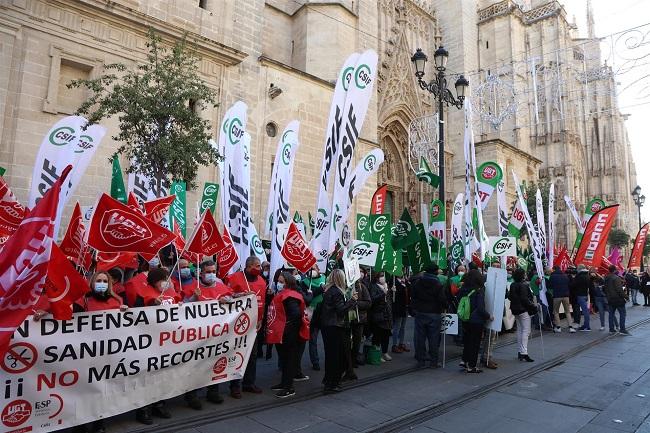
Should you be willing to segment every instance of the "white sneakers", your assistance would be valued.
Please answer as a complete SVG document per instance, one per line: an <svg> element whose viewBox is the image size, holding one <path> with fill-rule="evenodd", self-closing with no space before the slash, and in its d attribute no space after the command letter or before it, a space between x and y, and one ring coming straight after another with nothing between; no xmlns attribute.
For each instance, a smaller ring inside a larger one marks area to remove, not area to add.
<svg viewBox="0 0 650 433"><path fill-rule="evenodd" d="M553 330L554 333L561 333L562 331L560 327L554 327Z"/></svg>
<svg viewBox="0 0 650 433"><path fill-rule="evenodd" d="M576 333L576 332L575 328L571 327L569 327L569 332L572 333Z"/></svg>
<svg viewBox="0 0 650 433"><path fill-rule="evenodd" d="M602 326L598 329L601 331L604 331L605 329L606 328Z"/></svg>
<svg viewBox="0 0 650 433"><path fill-rule="evenodd" d="M387 361L391 361L392 359L392 358L388 353L384 353L382 356L382 360Z"/></svg>

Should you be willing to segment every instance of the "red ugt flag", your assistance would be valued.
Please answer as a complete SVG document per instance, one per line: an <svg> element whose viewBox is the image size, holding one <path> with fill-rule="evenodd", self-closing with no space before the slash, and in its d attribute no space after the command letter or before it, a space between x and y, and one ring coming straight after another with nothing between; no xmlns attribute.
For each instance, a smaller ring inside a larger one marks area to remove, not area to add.
<svg viewBox="0 0 650 433"><path fill-rule="evenodd" d="M155 254L163 247L172 242L176 238L173 233L140 214L137 210L132 209L104 193L95 205L88 233L88 244L97 250L103 252L132 252L148 254Z"/></svg>
<svg viewBox="0 0 650 433"><path fill-rule="evenodd" d="M72 317L72 304L90 290L88 283L75 269L68 260L66 256L57 245L53 243L51 256L48 269L45 291L49 299L51 311L55 319L60 320L70 320Z"/></svg>
<svg viewBox="0 0 650 433"><path fill-rule="evenodd" d="M306 244L293 220L289 227L284 244L281 251L282 256L292 265L302 273L306 273L317 261L315 257Z"/></svg>
<svg viewBox="0 0 650 433"><path fill-rule="evenodd" d="M232 268L239 260L239 258L229 233L225 226L224 231L223 240L226 246L218 252L217 257L218 268L219 278L223 280L229 273Z"/></svg>
<svg viewBox="0 0 650 433"><path fill-rule="evenodd" d="M148 201L143 204L146 217L158 224L162 221L169 209L176 196L174 195L164 197L155 199Z"/></svg>
<svg viewBox="0 0 650 433"><path fill-rule="evenodd" d="M6 242L2 251L2 259L0 263L0 357L4 357L13 333L18 326L24 321L27 316L33 313L33 308L40 298L44 291L52 247L57 208L62 184L66 179L73 166L68 165L63 171L52 187L21 222L15 233Z"/></svg>
<svg viewBox="0 0 650 433"><path fill-rule="evenodd" d="M17 200L10 189L8 185L2 177L0 177L0 238L8 239L17 229L24 217L26 210ZM0 244L4 243L0 239Z"/></svg>
<svg viewBox="0 0 650 433"><path fill-rule="evenodd" d="M196 226L187 243L186 250L193 253L206 255L210 256L216 254L227 246L226 245L220 233L217 225L209 208L201 216Z"/></svg>
<svg viewBox="0 0 650 433"><path fill-rule="evenodd" d="M371 204L370 214L383 214L385 201L387 194L387 185L383 185L377 189L373 195L372 199Z"/></svg>

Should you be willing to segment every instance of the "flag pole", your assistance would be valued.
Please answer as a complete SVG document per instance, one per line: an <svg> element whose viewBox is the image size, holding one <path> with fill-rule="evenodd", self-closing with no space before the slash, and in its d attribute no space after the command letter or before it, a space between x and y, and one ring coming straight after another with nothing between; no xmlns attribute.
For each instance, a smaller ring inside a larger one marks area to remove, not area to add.
<svg viewBox="0 0 650 433"><path fill-rule="evenodd" d="M542 319L538 320L540 335L540 339L542 351L542 359L545 359L545 354L543 338L542 323L543 317L543 311L541 307L540 303L538 303L538 311L540 314L540 318L542 318Z"/></svg>

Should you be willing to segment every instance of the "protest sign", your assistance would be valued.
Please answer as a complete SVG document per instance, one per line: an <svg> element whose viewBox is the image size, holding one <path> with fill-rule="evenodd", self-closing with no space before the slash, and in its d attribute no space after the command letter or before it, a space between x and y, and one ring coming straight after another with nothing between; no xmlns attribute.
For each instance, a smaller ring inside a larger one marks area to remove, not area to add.
<svg viewBox="0 0 650 433"><path fill-rule="evenodd" d="M489 324L489 329L497 332L501 332L507 281L507 270L505 269L490 267L487 273L487 279L485 285L485 308L487 312L491 314L494 318Z"/></svg>
<svg viewBox="0 0 650 433"><path fill-rule="evenodd" d="M373 267L375 266L377 258L377 253L379 249L379 244L360 240L353 240L350 246L348 253L348 258L355 258L358 262L361 265Z"/></svg>
<svg viewBox="0 0 650 433"><path fill-rule="evenodd" d="M516 238L512 237L502 236L489 236L489 242L488 255L492 257L511 256L516 256Z"/></svg>
<svg viewBox="0 0 650 433"><path fill-rule="evenodd" d="M458 318L457 314L442 314L441 333L448 335L458 335Z"/></svg>
<svg viewBox="0 0 650 433"><path fill-rule="evenodd" d="M116 310L74 314L70 321L58 321L47 317L36 323L29 316L15 334L7 353L0 361L2 376L6 381L5 397L0 403L0 423L3 431L40 433L57 430L116 415L208 385L242 378L256 337L257 303L255 296L249 295L229 303L212 301L130 309L123 312Z"/></svg>

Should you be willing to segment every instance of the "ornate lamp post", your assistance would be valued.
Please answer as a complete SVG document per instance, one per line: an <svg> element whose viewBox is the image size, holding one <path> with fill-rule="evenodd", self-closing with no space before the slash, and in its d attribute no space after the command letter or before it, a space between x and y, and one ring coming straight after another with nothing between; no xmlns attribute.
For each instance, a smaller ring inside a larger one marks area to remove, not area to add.
<svg viewBox="0 0 650 433"><path fill-rule="evenodd" d="M439 198L445 204L445 189L444 126L443 110L445 103L448 107L451 105L459 109L462 109L466 91L469 86L468 81L462 74L455 83L456 95L456 99L447 86L447 81L445 73L448 53L441 45L434 53L434 58L436 73L433 79L428 83L423 80L425 72L425 68L428 58L424 52L419 48L416 50L411 59L415 67L415 74L422 89L431 93L438 102L439 130L438 136L439 136L438 162L440 182L439 187Z"/></svg>
<svg viewBox="0 0 650 433"><path fill-rule="evenodd" d="M631 194L632 194L633 200L638 209L638 217L639 231L642 227L641 212L641 207L643 207L645 200L645 195L641 195L641 187L637 185ZM644 268L643 259L643 253L641 259L641 272Z"/></svg>

